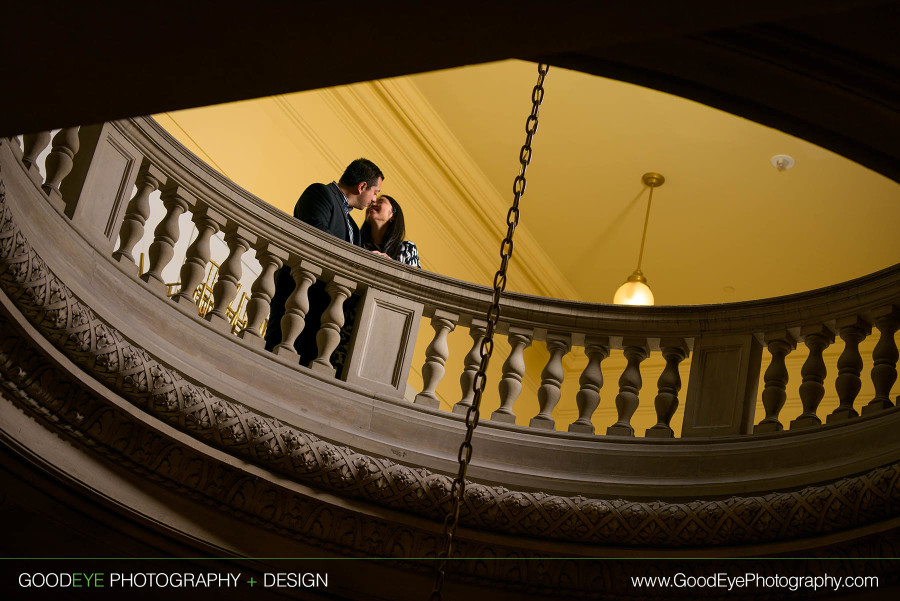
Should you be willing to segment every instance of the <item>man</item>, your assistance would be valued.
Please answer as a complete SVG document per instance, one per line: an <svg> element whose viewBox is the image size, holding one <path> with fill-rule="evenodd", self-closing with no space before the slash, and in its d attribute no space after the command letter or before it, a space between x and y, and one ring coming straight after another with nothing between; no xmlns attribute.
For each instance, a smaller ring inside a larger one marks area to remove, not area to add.
<svg viewBox="0 0 900 601"><path fill-rule="evenodd" d="M303 192L294 208L294 217L334 236L356 245L360 245L359 229L349 214L352 209L365 209L378 197L384 177L383 172L371 161L361 157L349 164L339 181L327 185L319 183L312 184ZM330 301L324 282L318 281L309 288L309 310L306 317L304 330L294 343L295 350L300 354L300 364L307 366L318 354L315 338L320 326L320 318ZM271 350L282 341L281 320L285 312L285 302L296 287L289 267L285 266L276 273L276 290L273 296L266 336L266 349Z"/></svg>

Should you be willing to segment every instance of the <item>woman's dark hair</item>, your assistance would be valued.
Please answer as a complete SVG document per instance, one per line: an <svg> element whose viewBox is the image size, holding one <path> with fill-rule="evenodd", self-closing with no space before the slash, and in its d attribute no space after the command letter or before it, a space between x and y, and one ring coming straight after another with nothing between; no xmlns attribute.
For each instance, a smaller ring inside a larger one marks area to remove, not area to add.
<svg viewBox="0 0 900 601"><path fill-rule="evenodd" d="M400 206L395 199L387 195L381 195L390 202L393 212L393 216L387 225L382 242L381 248L383 252L395 260L399 260L401 245L405 237L405 222L402 210ZM360 229L362 246L373 250L377 250L372 238L370 224L367 219Z"/></svg>

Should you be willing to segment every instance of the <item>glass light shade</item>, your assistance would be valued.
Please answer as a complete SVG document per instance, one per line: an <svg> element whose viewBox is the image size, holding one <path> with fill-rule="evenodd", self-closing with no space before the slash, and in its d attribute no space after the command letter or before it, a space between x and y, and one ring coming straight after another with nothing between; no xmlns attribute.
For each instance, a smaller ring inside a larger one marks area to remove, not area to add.
<svg viewBox="0 0 900 601"><path fill-rule="evenodd" d="M623 305L642 305L649 306L654 304L654 297L649 287L646 283L639 281L635 281L631 280L626 282L618 288L614 296L613 303Z"/></svg>

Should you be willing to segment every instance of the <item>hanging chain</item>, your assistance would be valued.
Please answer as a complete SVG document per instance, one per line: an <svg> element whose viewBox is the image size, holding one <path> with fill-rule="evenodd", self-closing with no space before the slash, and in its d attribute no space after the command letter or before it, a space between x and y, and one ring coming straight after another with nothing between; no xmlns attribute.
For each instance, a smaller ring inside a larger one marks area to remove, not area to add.
<svg viewBox="0 0 900 601"><path fill-rule="evenodd" d="M550 65L538 64L538 80L532 91L532 110L526 121L526 140L520 151L519 161L521 165L519 175L515 178L513 187L514 197L512 205L507 214L508 231L500 247L501 265L494 277L492 302L486 316L487 326L480 348L481 362L474 380L474 399L466 414L466 436L458 451L459 471L450 491L452 506L444 521L444 545L439 555L435 582L430 601L441 601L441 592L459 518L460 509L464 495L467 470L472 456L472 440L474 431L478 424L481 399L486 383L486 373L493 350L493 337L500 315L500 298L506 287L508 264L513 252L513 235L519 219L519 203L526 186L525 174L532 157L532 140L538 125L538 112L544 96L543 84Z"/></svg>

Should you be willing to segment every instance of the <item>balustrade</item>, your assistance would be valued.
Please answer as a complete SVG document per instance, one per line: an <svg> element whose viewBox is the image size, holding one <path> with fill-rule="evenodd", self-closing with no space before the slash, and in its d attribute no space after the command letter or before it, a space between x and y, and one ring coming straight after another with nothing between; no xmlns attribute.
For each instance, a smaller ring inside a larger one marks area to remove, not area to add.
<svg viewBox="0 0 900 601"><path fill-rule="evenodd" d="M261 266L261 270L251 287L251 297L247 305L247 325L239 332L238 337L258 347L262 347L265 343L260 329L270 309L270 303L275 291L275 274L289 258L288 253L276 247L272 247L261 239L256 242L258 248L256 256Z"/></svg>
<svg viewBox="0 0 900 601"><path fill-rule="evenodd" d="M144 226L150 214L150 194L158 188L165 177L161 170L145 160L137 177L135 194L126 207L126 212L119 232L120 246L113 254L113 258L121 263L128 262L137 267L137 263L131 252L144 235Z"/></svg>
<svg viewBox="0 0 900 601"><path fill-rule="evenodd" d="M609 356L609 337L600 337L595 336L585 338L585 352L588 357L588 364L585 368L579 380L580 389L576 396L576 401L579 413L579 417L568 427L568 432L588 433L593 434L595 430L592 421L592 417L600 402L600 391L603 385L603 376L601 368L602 361Z"/></svg>
<svg viewBox="0 0 900 601"><path fill-rule="evenodd" d="M422 368L422 372L424 384L423 389L415 398L414 403L434 408L440 407L440 401L435 395L436 389L445 372L445 363L449 355L449 349L447 343L447 335L454 329L459 316L443 311L437 311L432 319L432 326L435 331L435 337L425 350L426 360Z"/></svg>
<svg viewBox="0 0 900 601"><path fill-rule="evenodd" d="M789 379L789 375L785 361L785 357L796 347L796 342L791 334L786 332L766 333L765 342L771 356L771 361L764 374L765 388L762 394L762 400L765 410L765 418L753 428L756 433L779 431L783 430L783 426L779 419L779 415L787 397L786 388Z"/></svg>
<svg viewBox="0 0 900 601"><path fill-rule="evenodd" d="M826 424L845 420L858 416L858 412L854 409L853 405L862 387L861 374L864 363L858 346L871 332L871 324L856 315L836 321L840 337L846 345L837 362L838 374L835 383L836 390L839 398L839 406L826 418Z"/></svg>
<svg viewBox="0 0 900 601"><path fill-rule="evenodd" d="M10 136L5 139L14 157L20 161L22 161L23 157L23 152L22 145L19 139L19 136Z"/></svg>
<svg viewBox="0 0 900 601"><path fill-rule="evenodd" d="M509 423L515 423L516 416L513 411L513 406L522 389L522 380L525 374L526 368L523 355L524 349L531 345L534 333L532 329L516 328L511 328L508 338L511 348L510 354L502 366L502 376L499 384L500 402L500 407L492 413L491 420Z"/></svg>
<svg viewBox="0 0 900 601"><path fill-rule="evenodd" d="M624 354L627 360L627 365L619 381L619 392L615 400L618 416L618 421L607 429L607 435L626 436L634 436L634 429L631 425L631 419L639 405L639 398L638 394L642 387L642 381L639 364L649 356L649 348L644 340L623 340Z"/></svg>
<svg viewBox="0 0 900 601"><path fill-rule="evenodd" d="M541 374L542 381L538 393L538 400L540 407L540 411L530 422L529 426L550 429L554 428L555 424L552 413L560 399L560 389L564 376L562 365L562 357L571 349L571 335L557 333L550 333L547 337L547 346L550 356L547 364Z"/></svg>
<svg viewBox="0 0 900 601"><path fill-rule="evenodd" d="M174 247L180 236L180 232L178 220L181 214L188 210L194 201L194 197L177 184L167 184L162 191L161 198L166 211L165 216L154 231L154 239L149 248L149 267L147 272L141 275L141 279L152 286L159 294L166 294L166 287L162 275L162 271L174 256Z"/></svg>
<svg viewBox="0 0 900 601"><path fill-rule="evenodd" d="M38 158L45 148L50 144L51 138L51 132L47 131L23 135L23 155L21 160L28 172L29 176L37 185L41 185L43 180L36 162Z"/></svg>
<svg viewBox="0 0 900 601"><path fill-rule="evenodd" d="M453 406L453 413L465 414L474 402L475 391L474 386L477 372L481 363L481 346L485 336L487 322L482 319L473 319L470 326L469 333L473 341L471 349L464 359L464 370L460 377L460 383L462 394L461 400Z"/></svg>
<svg viewBox="0 0 900 601"><path fill-rule="evenodd" d="M79 148L78 127L61 129L53 138L51 152L47 157L45 165L46 173L46 178L42 188L53 204L57 205L60 209L64 209L65 205L61 196L59 188L62 181L70 172L73 166L73 159Z"/></svg>
<svg viewBox="0 0 900 601"><path fill-rule="evenodd" d="M318 357L311 362L310 369L330 375L335 375L335 367L331 364L330 357L337 348L340 342L340 332L345 320L343 305L346 300L356 288L356 283L348 278L335 276L327 283L326 288L331 300L321 319L321 326L316 336L316 341L318 349Z"/></svg>
<svg viewBox="0 0 900 601"><path fill-rule="evenodd" d="M655 406L658 423L646 431L646 437L674 438L674 431L670 425L671 420L675 413L679 404L678 395L682 385L679 369L679 364L688 356L689 352L687 345L683 339L665 339L660 342L662 354L666 362L666 366L658 381L658 394L655 399Z"/></svg>
<svg viewBox="0 0 900 601"><path fill-rule="evenodd" d="M790 424L791 429L801 427L806 427L821 424L821 420L817 417L817 409L825 393L824 382L827 372L822 352L834 341L834 333L826 326L813 326L801 330L806 345L809 350L808 359L804 362L801 372L802 382L799 389L804 412Z"/></svg>
<svg viewBox="0 0 900 601"><path fill-rule="evenodd" d="M186 251L186 257L180 272L181 290L171 297L174 302L193 304L195 291L203 279L208 264L211 256L210 241L213 235L218 232L224 220L222 216L204 207L204 209L194 212L192 219L198 230L197 236Z"/></svg>
<svg viewBox="0 0 900 601"><path fill-rule="evenodd" d="M285 305L285 313L280 322L282 334L282 340L274 349L275 355L291 357L299 362L299 356L294 347L294 343L305 327L305 318L309 309L309 300L308 293L310 287L322 273L322 268L307 261L301 261L292 267L290 272L295 284L295 288L288 298Z"/></svg>
<svg viewBox="0 0 900 601"><path fill-rule="evenodd" d="M899 357L897 344L893 338L900 324L900 310L894 305L879 310L875 325L880 333L879 340L873 351L873 366L871 372L871 376L875 389L875 396L863 409L862 414L866 415L889 408L894 406L889 397L890 390L897 379L896 365Z"/></svg>
<svg viewBox="0 0 900 601"><path fill-rule="evenodd" d="M789 423L792 429L821 425L818 409L828 391L825 352L838 334L845 345L837 361L834 386L840 405L826 418L829 425L854 419L866 362L859 348L875 326L880 334L872 354L871 377L876 394L861 412L867 414L892 408L891 391L897 377L898 349L893 337L900 324L900 268L881 275L847 284L822 301L812 293L736 311L733 321L726 309L682 308L608 308L601 305L556 305L553 299L532 299L514 294L504 297L500 330L507 334L510 347L497 386L499 405L489 419L500 424L516 424L514 406L521 395L526 374L525 351L535 340L546 342L547 356L538 385L528 382L539 407L528 428L545 433L558 427L554 413L577 405L577 418L566 426L572 434L593 435L604 382L602 366L621 370L615 399L616 421L606 427L606 435L635 437L635 412L655 410L655 424L644 431L647 438L674 438L677 425L672 423L682 389L681 366L691 357L682 436L754 434L783 431L781 415L790 391L787 358L800 338L809 351L800 370L799 396L803 412ZM111 258L123 265L135 265L134 253L151 215L150 195L159 188L164 212L149 247L149 269L139 278L159 291L164 290L162 271L174 258L180 234L179 217L189 211L198 234L188 247L180 271L180 289L171 299L178 304L191 303L211 260L211 241L217 232L224 231L228 253L212 284L212 307L205 316L216 328L231 329L242 271L241 258L252 248L261 267L251 286L244 325L232 328L249 347L262 347L261 331L274 296L276 272L288 265L295 284L280 322L282 338L273 350L278 357L297 364L294 343L306 325L310 286L322 279L330 299L315 337L319 353L308 369L335 376L330 358L341 342L345 302L354 293L361 295L361 307L342 378L398 399L403 397L418 321L425 307L434 334L424 352L421 389L412 406L436 408L448 400L454 413L464 414L472 404L486 322L480 316L491 291L447 281L439 276L373 261L367 254L328 241L272 211L251 196L205 173L196 176L197 163L148 120L140 119L109 125L133 144L131 180L135 192L126 206L110 217L110 227L119 229L119 244ZM72 202L61 183L78 162L78 128L66 128L53 136L45 183L35 179L36 159L51 141L49 132L25 136L15 158L52 203ZM468 328L458 401L438 393L451 355L450 335L459 323ZM576 346L588 357L574 399L563 395L564 357ZM643 362L651 356L663 365L653 406L640 407ZM766 416L754 427L752 417L761 360L761 340L770 355L760 399ZM803 315L804 321L790 321L789 315ZM632 319L641 310L650 318Z"/></svg>
<svg viewBox="0 0 900 601"><path fill-rule="evenodd" d="M242 274L241 259L243 255L249 248L249 243L247 239L250 235L248 231L238 226L232 226L225 236L225 241L229 250L228 256L220 266L218 279L213 289L214 303L213 309L205 316L206 320L220 327L230 327L226 313L227 308L231 305L237 293L238 285Z"/></svg>

